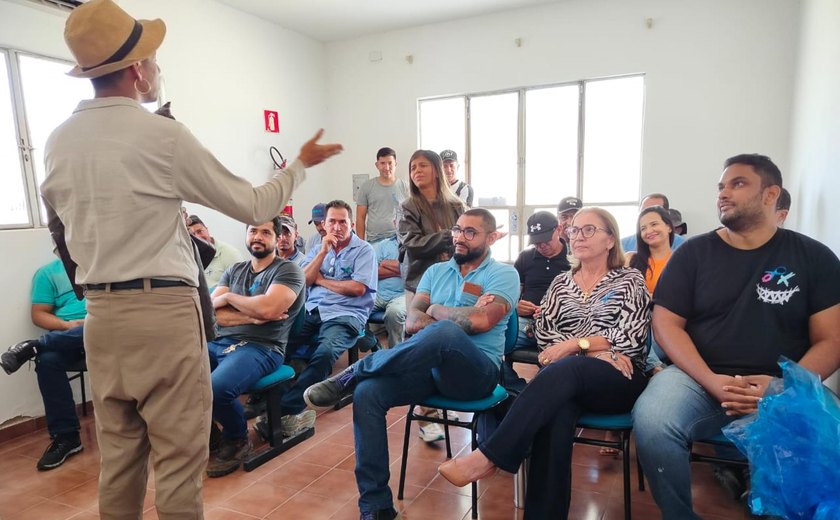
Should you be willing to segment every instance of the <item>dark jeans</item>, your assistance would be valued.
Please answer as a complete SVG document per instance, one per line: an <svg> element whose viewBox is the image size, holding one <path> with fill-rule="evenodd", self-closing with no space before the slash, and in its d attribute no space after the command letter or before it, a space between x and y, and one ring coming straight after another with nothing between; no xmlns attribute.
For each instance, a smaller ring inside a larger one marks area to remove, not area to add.
<svg viewBox="0 0 840 520"><path fill-rule="evenodd" d="M638 368L634 369L632 381L627 379L609 363L590 357L570 356L548 365L535 377L514 402L504 420L490 438L480 443L479 449L497 466L513 474L530 451L531 457L524 517L528 519L567 519L571 491L571 465L573 442L576 422L583 413L617 414L630 412L637 398L646 386L647 378Z"/></svg>
<svg viewBox="0 0 840 520"><path fill-rule="evenodd" d="M242 394L246 392L261 378L273 372L283 364L283 356L278 352L265 346L229 337L224 337L208 343L208 350L210 361L213 396L213 418L221 425L224 437L241 439L247 437L247 427L243 407L238 398ZM226 352L231 346L244 342L233 350Z"/></svg>
<svg viewBox="0 0 840 520"><path fill-rule="evenodd" d="M310 343L315 347L312 355L306 368L301 372L293 386L281 397L281 405L284 415L293 415L302 412L306 407L303 397L303 392L310 386L326 379L330 374L337 359L347 350L353 346L364 329L364 324L359 323L355 318L348 316L343 316L322 322L317 308L311 312L307 312L304 323L299 334L290 341L290 349L294 350L296 345Z"/></svg>
<svg viewBox="0 0 840 520"><path fill-rule="evenodd" d="M38 384L43 399L48 430L51 436L76 432L80 428L71 387L66 372L67 366L77 363L85 357L83 338L84 327L80 326L64 331L55 331L49 332L40 337L35 361Z"/></svg>
<svg viewBox="0 0 840 520"><path fill-rule="evenodd" d="M451 321L440 321L429 326L394 348L373 353L358 362L355 369L357 385L354 391L353 413L356 462L355 474L360 493L359 506L361 511L374 511L392 507L393 500L389 485L388 443L385 415L391 407L417 403L437 393L457 400L474 400L489 396L499 379L499 367L474 345L469 336Z"/></svg>

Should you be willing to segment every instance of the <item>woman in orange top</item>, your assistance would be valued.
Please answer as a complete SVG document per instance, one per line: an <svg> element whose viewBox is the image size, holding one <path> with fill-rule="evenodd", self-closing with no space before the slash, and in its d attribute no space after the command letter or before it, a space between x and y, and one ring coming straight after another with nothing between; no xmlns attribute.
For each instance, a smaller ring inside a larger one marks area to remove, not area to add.
<svg viewBox="0 0 840 520"><path fill-rule="evenodd" d="M645 278L648 289L652 295L660 275L672 252L671 248L674 238L673 226L668 211L661 206L652 206L642 211L637 222L637 244L638 252L628 254L627 266L635 268L642 272Z"/></svg>

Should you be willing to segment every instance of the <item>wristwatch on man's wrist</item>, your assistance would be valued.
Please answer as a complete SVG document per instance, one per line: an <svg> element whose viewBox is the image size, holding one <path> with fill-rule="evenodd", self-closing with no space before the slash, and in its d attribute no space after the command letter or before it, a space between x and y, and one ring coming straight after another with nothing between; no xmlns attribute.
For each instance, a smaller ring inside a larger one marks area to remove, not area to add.
<svg viewBox="0 0 840 520"><path fill-rule="evenodd" d="M582 356L586 356L589 350L590 346L590 342L585 338L580 338L577 342L579 349L578 355Z"/></svg>

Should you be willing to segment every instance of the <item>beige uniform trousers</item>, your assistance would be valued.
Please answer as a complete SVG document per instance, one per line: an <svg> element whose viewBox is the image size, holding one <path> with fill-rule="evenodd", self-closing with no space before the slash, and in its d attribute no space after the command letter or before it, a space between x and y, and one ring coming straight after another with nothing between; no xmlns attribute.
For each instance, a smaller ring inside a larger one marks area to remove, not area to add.
<svg viewBox="0 0 840 520"><path fill-rule="evenodd" d="M195 287L150 288L147 280L145 289L117 291L95 290L87 292L87 315L84 334L86 354L94 405L98 443L101 455L99 486L99 509L101 519L140 519L146 492L150 452L155 478L155 500L158 517L162 520L203 519L202 478L207 463L212 401L208 352L203 331L199 300Z"/></svg>

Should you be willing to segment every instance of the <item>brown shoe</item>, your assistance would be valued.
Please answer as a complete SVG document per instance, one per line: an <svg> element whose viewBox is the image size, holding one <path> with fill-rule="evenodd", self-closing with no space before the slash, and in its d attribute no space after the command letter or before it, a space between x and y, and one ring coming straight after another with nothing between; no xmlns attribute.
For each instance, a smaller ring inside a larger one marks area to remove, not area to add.
<svg viewBox="0 0 840 520"><path fill-rule="evenodd" d="M208 477L212 478L225 476L237 470L250 452L252 448L249 438L235 439L223 438L218 452L208 465L207 470Z"/></svg>

